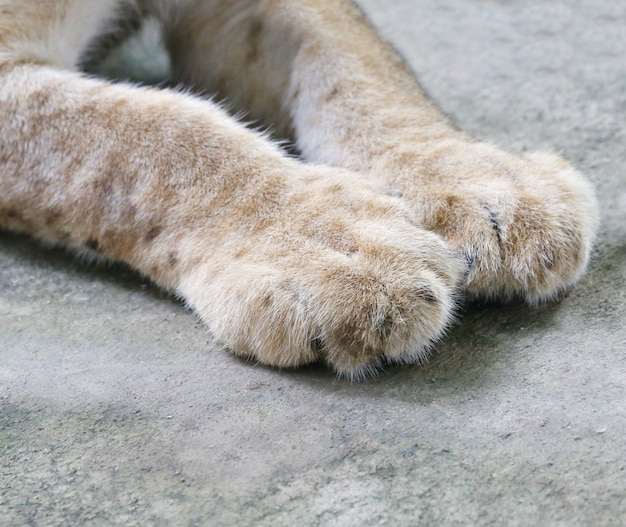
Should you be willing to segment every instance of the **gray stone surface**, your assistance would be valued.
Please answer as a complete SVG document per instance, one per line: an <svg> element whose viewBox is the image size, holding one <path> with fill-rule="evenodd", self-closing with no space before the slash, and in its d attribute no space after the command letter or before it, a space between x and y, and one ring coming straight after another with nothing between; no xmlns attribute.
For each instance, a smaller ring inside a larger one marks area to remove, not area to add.
<svg viewBox="0 0 626 527"><path fill-rule="evenodd" d="M513 150L555 148L588 173L597 186L602 208L602 227L588 275L563 303L532 309L521 307L469 307L426 368L390 369L375 380L357 384L340 381L322 367L282 373L242 362L218 349L189 312L123 268L97 269L80 264L62 252L44 249L24 238L0 232L0 526L45 525L279 526L284 525L500 525L617 526L626 523L626 174L626 3L612 0L582 1L362 0L373 21L409 60L428 90L459 126Z"/></svg>

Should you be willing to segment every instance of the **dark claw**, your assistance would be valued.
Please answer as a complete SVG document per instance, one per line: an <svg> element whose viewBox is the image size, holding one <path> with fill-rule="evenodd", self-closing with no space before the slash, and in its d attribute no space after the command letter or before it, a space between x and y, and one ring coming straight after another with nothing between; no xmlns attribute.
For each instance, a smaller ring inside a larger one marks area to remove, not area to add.
<svg viewBox="0 0 626 527"><path fill-rule="evenodd" d="M488 205L483 205L483 207L487 212L489 216L490 221L497 237L498 243L502 243L501 233L501 229L499 220L495 212L494 213Z"/></svg>

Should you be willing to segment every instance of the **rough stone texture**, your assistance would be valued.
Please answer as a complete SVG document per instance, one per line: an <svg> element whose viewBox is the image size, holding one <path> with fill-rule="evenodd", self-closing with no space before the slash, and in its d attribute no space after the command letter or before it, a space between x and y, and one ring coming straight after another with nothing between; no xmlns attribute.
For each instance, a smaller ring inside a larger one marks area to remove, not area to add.
<svg viewBox="0 0 626 527"><path fill-rule="evenodd" d="M591 176L601 198L603 223L589 273L576 290L561 303L531 310L524 307L469 307L426 368L391 369L372 381L351 385L319 367L286 373L244 363L219 350L190 313L125 269L95 269L76 262L64 253L41 248L25 238L0 233L0 525L5 526L40 525L209 526L322 525L327 526L398 525L622 525L626 518L626 174L626 4L622 2L455 0L362 0L377 27L404 53L430 93L461 128L515 150L554 147Z"/></svg>

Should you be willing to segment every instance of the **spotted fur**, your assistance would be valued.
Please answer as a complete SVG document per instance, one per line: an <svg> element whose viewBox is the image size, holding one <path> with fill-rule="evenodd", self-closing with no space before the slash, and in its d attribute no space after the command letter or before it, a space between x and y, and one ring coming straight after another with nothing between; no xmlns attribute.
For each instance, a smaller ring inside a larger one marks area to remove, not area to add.
<svg viewBox="0 0 626 527"><path fill-rule="evenodd" d="M357 378L384 361L420 363L451 321L455 298L462 293L494 299L521 297L532 303L553 299L577 281L586 267L597 220L595 197L587 180L562 159L548 153L514 156L457 131L426 97L400 58L376 35L355 5L346 0L0 0L0 227L28 233L41 240L128 264L185 300L234 353L277 367L293 367L322 359L341 374ZM263 135L240 124L210 100L180 92L112 83L87 76L78 70L102 35L112 35L124 15L130 25L146 14L159 20L173 65L174 81L197 92L212 94L294 141L304 160L296 162Z"/></svg>

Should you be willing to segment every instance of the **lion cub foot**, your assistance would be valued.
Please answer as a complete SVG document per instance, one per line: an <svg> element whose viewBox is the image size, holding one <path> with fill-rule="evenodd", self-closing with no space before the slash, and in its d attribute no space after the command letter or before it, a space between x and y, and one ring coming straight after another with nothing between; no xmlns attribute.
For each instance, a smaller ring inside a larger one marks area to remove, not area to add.
<svg viewBox="0 0 626 527"><path fill-rule="evenodd" d="M431 344L438 339L451 319L455 291L461 270L458 259L438 235L417 227L400 202L373 191L349 172L319 167L303 167L297 176L286 180L287 189L253 229L233 234L220 248L219 256L200 236L189 243L194 246L196 262L181 279L179 290L219 339L236 354L276 367L294 367L322 359L342 375L356 379L373 371L381 361L416 363L423 361Z"/></svg>
<svg viewBox="0 0 626 527"><path fill-rule="evenodd" d="M393 170L404 175L398 185L417 213L422 225L442 236L465 259L467 271L462 288L469 296L505 300L520 297L531 304L556 298L578 281L586 266L598 221L597 206L593 189L586 179L564 160L556 155L541 153L516 156L506 153L491 145L454 139L441 142L419 153L419 158L409 151L396 154L385 170ZM421 168L418 178L407 176L407 165Z"/></svg>

